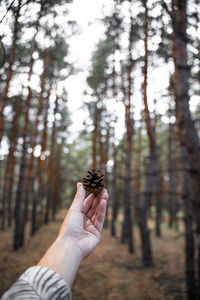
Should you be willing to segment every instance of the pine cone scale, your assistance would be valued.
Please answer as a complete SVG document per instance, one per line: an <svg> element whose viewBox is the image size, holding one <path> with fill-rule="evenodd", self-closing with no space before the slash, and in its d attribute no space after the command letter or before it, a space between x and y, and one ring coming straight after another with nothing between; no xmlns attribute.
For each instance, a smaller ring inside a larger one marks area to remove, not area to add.
<svg viewBox="0 0 200 300"><path fill-rule="evenodd" d="M93 193L95 195L99 194L103 189L104 187L104 175L98 170L93 169L92 171L88 171L86 177L85 176L82 180L84 188L90 193Z"/></svg>

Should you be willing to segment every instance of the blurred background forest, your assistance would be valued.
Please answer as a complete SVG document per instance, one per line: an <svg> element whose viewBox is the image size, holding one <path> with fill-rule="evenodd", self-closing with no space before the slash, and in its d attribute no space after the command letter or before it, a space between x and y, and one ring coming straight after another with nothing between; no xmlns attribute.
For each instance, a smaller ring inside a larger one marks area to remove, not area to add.
<svg viewBox="0 0 200 300"><path fill-rule="evenodd" d="M155 238L162 240L173 232L168 248L175 246L177 235L185 243L175 249L177 255L183 255L185 271L181 269L184 284L183 293L178 289L174 295L161 294L160 298L135 297L135 299L200 299L200 96L200 6L198 0L111 0L105 1L57 0L2 0L0 6L0 209L0 223L1 235L10 232L10 252L26 247L26 242L39 233L41 226L55 219L61 208L69 207L75 192L76 182L81 180L90 168L100 169L105 175L106 185L110 195L109 205L105 224L106 232L117 238L120 243L127 244L129 253L138 253L143 271L159 264L154 254ZM105 297L88 299L114 299ZM133 299L126 296L117 299ZM76 299L86 299L79 295ZM159 252L162 257L162 245Z"/></svg>

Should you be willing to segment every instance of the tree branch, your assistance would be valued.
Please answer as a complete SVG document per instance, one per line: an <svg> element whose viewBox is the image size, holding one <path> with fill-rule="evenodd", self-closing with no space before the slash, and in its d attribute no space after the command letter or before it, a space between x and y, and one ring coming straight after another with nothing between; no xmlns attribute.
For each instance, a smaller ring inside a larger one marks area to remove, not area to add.
<svg viewBox="0 0 200 300"><path fill-rule="evenodd" d="M0 53L0 68L4 65L5 61L6 54L5 51L4 45L1 39L1 36L0 38L0 48L1 46Z"/></svg>
<svg viewBox="0 0 200 300"><path fill-rule="evenodd" d="M4 19L9 11L12 7L12 6L15 1L16 0L13 0L8 8L6 12L0 21L0 25Z"/></svg>
<svg viewBox="0 0 200 300"><path fill-rule="evenodd" d="M165 1L166 0L161 0L161 4L163 8L164 8L172 20L174 19L174 17L168 7Z"/></svg>
<svg viewBox="0 0 200 300"><path fill-rule="evenodd" d="M13 0L9 6L6 12L0 21L0 25L2 23L8 13L11 9L13 5L16 0ZM30 2L30 0L28 0L23 4L21 5L20 9L24 6Z"/></svg>

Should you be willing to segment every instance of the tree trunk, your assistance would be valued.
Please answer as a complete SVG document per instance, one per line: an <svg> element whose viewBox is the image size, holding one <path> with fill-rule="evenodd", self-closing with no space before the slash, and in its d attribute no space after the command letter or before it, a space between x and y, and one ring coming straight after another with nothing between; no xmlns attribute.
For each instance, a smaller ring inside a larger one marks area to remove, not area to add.
<svg viewBox="0 0 200 300"><path fill-rule="evenodd" d="M133 67L132 51L133 37L133 31L131 9L130 11L130 21L129 44L129 50L128 73L128 99L126 100L127 93L125 88L123 88L124 92L125 115L126 133L126 147L125 170L125 184L124 189L125 187L124 194L124 218L122 230L122 237L121 239L122 243L128 242L129 248L129 253L134 253L133 226L131 212L131 167L132 147L133 125L133 121L131 117L131 112L132 90L132 80L131 75Z"/></svg>
<svg viewBox="0 0 200 300"><path fill-rule="evenodd" d="M50 154L48 163L48 167L47 190L46 188L47 195L46 206L44 220L44 221L46 225L49 221L49 215L50 209L52 205L52 190L53 192L52 183L52 174L54 158L55 139L56 127L55 119L54 119L52 131L51 137ZM56 98L54 110L54 116L56 115L58 108L58 96L56 96Z"/></svg>
<svg viewBox="0 0 200 300"><path fill-rule="evenodd" d="M189 104L189 72L187 52L187 15L186 11L187 5L187 0L173 0L172 3L172 14L171 12L173 28L173 54L175 70L175 75L174 79L175 85L175 96L177 119L179 129L180 133L182 146L187 148L190 168L190 172L192 187L192 202L197 231L198 261L198 299L200 296L200 229L200 161L200 146L198 136L191 115Z"/></svg>
<svg viewBox="0 0 200 300"><path fill-rule="evenodd" d="M126 124L127 128L126 141L126 151L125 172L125 178L124 205L124 218L122 234L122 243L128 242L129 246L129 249L130 253L134 253L134 244L133 239L132 224L131 211L130 207L131 199L131 157L132 137L132 122L130 119L130 111L127 107L126 110Z"/></svg>
<svg viewBox="0 0 200 300"><path fill-rule="evenodd" d="M135 222L138 223L139 209L139 204L141 200L141 179L142 181L141 174L141 167L142 163L141 158L142 158L141 154L142 150L142 123L141 124L139 128L138 127L137 139L135 143L137 146L135 149L135 164L134 171L135 169L134 176L133 192L134 198L134 210ZM140 121L142 122L142 120Z"/></svg>
<svg viewBox="0 0 200 300"><path fill-rule="evenodd" d="M173 127L174 126L170 121L169 126L168 146L168 159L169 179L169 192L168 203L169 219L169 223L168 221L169 228L171 228L175 225L176 227L176 216L178 204L177 203L177 194L176 196L177 188L177 175L175 170L176 168L176 161L174 158L174 154L173 143L175 143L175 141ZM169 118L172 116L172 112L170 108L169 113Z"/></svg>
<svg viewBox="0 0 200 300"><path fill-rule="evenodd" d="M38 191L36 192L35 193L33 189L33 193L32 214L31 235L34 235L38 227L37 220L37 207L38 203L40 203L44 195L44 169L45 159L46 161L45 155L47 139L47 122L48 118L49 102L52 86L52 81L50 81L50 85L46 99L46 104L44 120L44 126L41 143L41 154L37 162L37 168L36 177L38 184Z"/></svg>
<svg viewBox="0 0 200 300"><path fill-rule="evenodd" d="M117 177L117 147L113 141L113 159L114 165L113 163L112 178L112 213L111 228L111 232L112 236L116 236L116 232L115 223L117 216L118 204L118 200L116 187L117 183L116 181Z"/></svg>
<svg viewBox="0 0 200 300"><path fill-rule="evenodd" d="M113 135L113 142L112 146L113 158L112 180L112 194L111 198L112 204L112 208L111 227L111 234L112 236L116 236L116 223L118 208L118 204L117 185L117 146L115 143L115 130L116 116L114 120L113 119L114 124L112 129ZM113 97L115 100L117 95L116 86L116 81L115 56L116 42L118 45L118 33L117 31L116 36L113 37L113 62L112 81L113 79L112 86L112 91ZM116 6L115 9L116 11Z"/></svg>
<svg viewBox="0 0 200 300"><path fill-rule="evenodd" d="M2 213L1 226L1 230L5 230L5 216L6 210L5 206L7 203L8 223L8 227L12 226L11 225L12 220L11 207L11 202L13 189L14 181L14 172L15 168L16 158L14 154L16 148L17 140L17 131L18 127L17 125L20 113L20 106L19 99L16 99L13 107L14 113L15 111L14 117L12 122L12 126L10 140L10 145L9 152L6 164L6 168L5 172L3 188L2 201Z"/></svg>
<svg viewBox="0 0 200 300"><path fill-rule="evenodd" d="M188 156L187 150L186 147L182 147L182 156L183 178L183 196L185 216L185 254L186 252L185 259L185 272L187 291L187 299L189 300L200 299L197 297L196 299L196 293L195 270L195 246L194 239L193 220L193 216L191 200L190 185L190 176L187 170L189 169Z"/></svg>
<svg viewBox="0 0 200 300"><path fill-rule="evenodd" d="M93 135L92 152L92 168L95 169L96 169L97 163L97 141L98 125L98 111L97 104L95 104L94 119L94 126Z"/></svg>
<svg viewBox="0 0 200 300"><path fill-rule="evenodd" d="M20 0L18 2L18 6L15 15L15 19L14 28L13 39L12 48L10 56L9 67L7 74L6 85L4 89L0 103L0 144L3 136L4 122L4 117L3 113L6 105L10 83L13 75L13 67L16 57L16 44L18 36L19 25L19 21L21 5L22 1Z"/></svg>
<svg viewBox="0 0 200 300"><path fill-rule="evenodd" d="M152 193L152 189L154 184L154 178L155 174L152 174L156 171L155 168L155 158L156 154L155 141L155 132L152 127L148 108L147 97L147 83L148 61L148 12L147 5L146 1L142 1L145 9L144 30L145 41L144 39L145 53L144 69L143 71L144 75L143 94L144 107L145 117L147 132L149 138L150 150L150 163L146 180L146 184L145 191L140 203L139 221L141 238L142 250L142 260L144 266L152 266L152 254L150 242L149 232L147 220L147 215L151 197Z"/></svg>
<svg viewBox="0 0 200 300"><path fill-rule="evenodd" d="M159 237L161 236L161 231L162 213L162 180L160 163L158 157L159 157L157 144L156 147L156 151L157 149L155 156L156 171L155 182L154 187L155 185L156 201L156 236Z"/></svg>
<svg viewBox="0 0 200 300"><path fill-rule="evenodd" d="M36 141L38 133L38 131L39 119L42 114L43 106L43 94L45 89L45 85L47 74L47 69L49 65L50 59L50 48L45 55L44 64L44 69L42 74L41 83L41 88L40 95L38 101L37 111L36 122L35 122L33 131L32 140L31 146L32 150L31 156L28 163L27 168L27 176L25 189L24 196L24 208L22 220L21 224L20 237L20 246L23 246L24 242L24 236L25 226L27 221L28 215L28 209L31 198L33 197L34 191L33 189L35 176L34 175L34 164L35 160L34 151L36 145Z"/></svg>
<svg viewBox="0 0 200 300"><path fill-rule="evenodd" d="M144 266L147 267L152 265L153 263L152 253L150 241L150 235L148 227L147 219L148 215L148 210L150 203L153 191L152 188L155 181L155 175L157 167L155 163L155 154L154 149L153 147L151 153L150 158L150 162L148 168L146 182L145 190L140 202L139 209L139 224L141 237L142 253L142 261Z"/></svg>
<svg viewBox="0 0 200 300"><path fill-rule="evenodd" d="M144 41L145 53L144 64L144 68L143 72L144 76L143 93L144 108L146 127L149 140L150 152L151 152L150 157L155 161L151 162L155 169L154 179L152 187L152 189L154 185L156 189L156 232L157 236L160 236L161 234L160 224L162 211L162 194L161 196L162 188L162 183L160 166L158 156L158 149L156 139L156 132L151 120L148 107L147 95L148 73L148 12L147 1L143 1L144 8L145 8L144 31L145 40ZM151 177L147 177L147 179L149 178ZM148 202L150 203L150 199Z"/></svg>
<svg viewBox="0 0 200 300"><path fill-rule="evenodd" d="M60 194L62 187L62 180L60 172L62 155L62 142L58 147L56 155L56 164L54 164L54 174L53 191L53 197L52 214L52 220L55 220L55 217L58 205L60 204Z"/></svg>
<svg viewBox="0 0 200 300"><path fill-rule="evenodd" d="M27 141L26 141L28 133L29 117L29 112L32 95L30 87L28 89L28 95L26 101L25 122L23 132L23 142L22 157L20 167L20 172L17 190L16 194L15 207L15 221L14 244L14 250L16 250L23 245L24 237L24 231L27 215L28 206L27 193L26 195L27 189L27 184L29 184L30 189L30 180L32 172L32 165L34 161L33 152L29 161L28 170L29 173L26 185L25 195L24 208L23 217L21 211L21 205L23 194L24 185L25 177L26 163ZM38 102L38 108L37 117L33 134L32 146L32 150L34 151L35 143L36 136L37 136L38 116L40 116L42 107L42 94L44 90L44 85L46 74L46 68L48 64L48 59L46 59L46 66L44 66L44 70L42 75L41 86L41 91L40 96ZM33 59L31 58L32 63L31 64L29 72L29 81L30 81L32 74L33 63Z"/></svg>

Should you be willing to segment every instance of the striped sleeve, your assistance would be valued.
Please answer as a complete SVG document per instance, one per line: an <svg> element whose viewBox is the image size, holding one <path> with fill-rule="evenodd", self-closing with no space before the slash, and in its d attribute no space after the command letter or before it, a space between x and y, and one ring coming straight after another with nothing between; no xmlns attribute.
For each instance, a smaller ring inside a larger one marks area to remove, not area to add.
<svg viewBox="0 0 200 300"><path fill-rule="evenodd" d="M45 267L37 266L33 266L20 276L20 277L2 297L1 300L11 300L9 299L18 300L32 299L37 300L72 300L71 289L67 283L60 275L52 270Z"/></svg>

